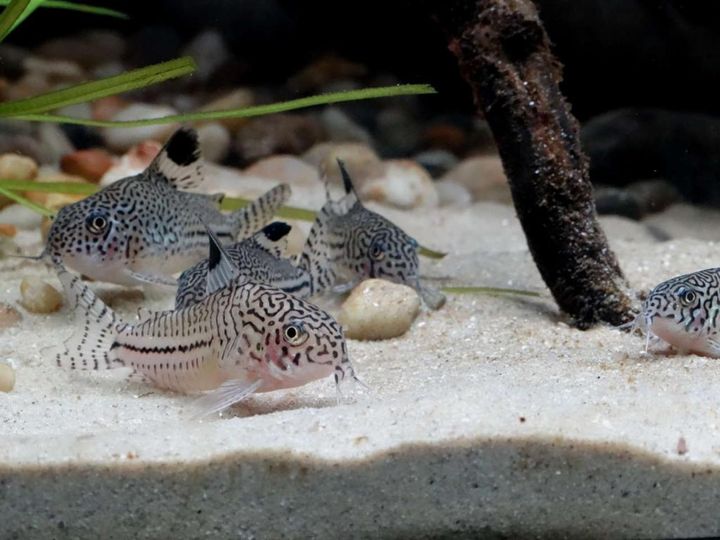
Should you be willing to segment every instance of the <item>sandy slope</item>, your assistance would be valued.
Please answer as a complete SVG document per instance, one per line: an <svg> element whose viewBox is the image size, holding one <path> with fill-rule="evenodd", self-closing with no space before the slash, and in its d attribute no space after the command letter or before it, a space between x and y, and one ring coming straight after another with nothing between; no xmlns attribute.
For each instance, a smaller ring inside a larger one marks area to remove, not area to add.
<svg viewBox="0 0 720 540"><path fill-rule="evenodd" d="M445 532L526 535L708 535L720 531L716 509L720 490L720 375L717 360L670 354L643 355L643 340L603 326L583 333L566 326L550 299L452 295L442 311L422 313L406 336L381 343L349 342L349 350L360 377L372 388L372 396L357 389L338 407L330 379L293 390L254 397L227 416L199 423L185 420L191 399L127 382L123 374L69 373L55 369L41 351L73 330L66 313L38 317L26 313L21 327L0 334L0 359L11 359L18 369L15 391L0 395L0 481L6 484L0 507L5 532L51 538L59 526L73 537L91 537L99 531L144 538L207 533L240 537L406 535L416 537ZM445 209L426 216L383 210L426 245L447 249L451 253L442 263L424 262L426 276L447 277L451 283L527 288L546 292L531 259L511 207L481 202L467 209ZM694 215L675 210L653 218L653 228L683 235L661 243L647 226L618 218L603 221L632 286L643 290L675 274L718 265L717 247L711 240L720 234L692 221ZM147 298L110 286L98 286L115 308L130 318L138 307L165 307L172 299L154 292ZM0 301L17 302L20 276L32 273L56 279L43 267L4 261ZM30 248L38 240L28 233L20 240Z"/></svg>

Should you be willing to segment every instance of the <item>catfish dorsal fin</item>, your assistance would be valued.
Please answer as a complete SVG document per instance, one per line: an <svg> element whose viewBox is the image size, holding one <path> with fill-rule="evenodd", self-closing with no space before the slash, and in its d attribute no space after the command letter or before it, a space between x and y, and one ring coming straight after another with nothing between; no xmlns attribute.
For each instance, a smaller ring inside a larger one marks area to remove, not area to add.
<svg viewBox="0 0 720 540"><path fill-rule="evenodd" d="M222 246L213 232L207 225L205 225L209 240L209 247L208 270L206 288L206 293L209 295L228 286L231 282L239 276L240 272L234 264L225 250Z"/></svg>
<svg viewBox="0 0 720 540"><path fill-rule="evenodd" d="M339 158L336 159L340 170L346 195L338 201L339 205L335 210L340 213L345 213L357 203L359 203L359 199L356 192L351 178L343 161Z"/></svg>
<svg viewBox="0 0 720 540"><path fill-rule="evenodd" d="M170 138L150 165L145 173L147 180L165 182L175 188L183 190L198 187L203 180L203 164L196 131L191 128L179 128Z"/></svg>
<svg viewBox="0 0 720 540"><path fill-rule="evenodd" d="M278 258L282 258L286 256L288 247L288 235L292 227L284 222L277 221L269 224L259 231L252 237L257 247Z"/></svg>
<svg viewBox="0 0 720 540"><path fill-rule="evenodd" d="M345 190L346 194L355 193L354 185L345 165L344 161L337 157L338 166L340 170L343 182L343 186Z"/></svg>

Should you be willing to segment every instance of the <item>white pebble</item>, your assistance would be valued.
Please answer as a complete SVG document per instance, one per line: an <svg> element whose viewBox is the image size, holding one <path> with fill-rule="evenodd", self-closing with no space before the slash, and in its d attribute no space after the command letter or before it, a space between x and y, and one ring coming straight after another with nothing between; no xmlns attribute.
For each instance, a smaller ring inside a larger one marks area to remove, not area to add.
<svg viewBox="0 0 720 540"><path fill-rule="evenodd" d="M231 141L232 138L227 128L219 123L214 122L202 125L197 128L199 143L203 158L209 162L218 163L222 161L227 155L230 149Z"/></svg>
<svg viewBox="0 0 720 540"><path fill-rule="evenodd" d="M15 380L15 372L12 366L5 363L0 363L0 392L10 392L14 388Z"/></svg>
<svg viewBox="0 0 720 540"><path fill-rule="evenodd" d="M439 197L439 204L442 206L467 206L472 203L473 197L470 191L463 185L450 180L442 180L434 183Z"/></svg>
<svg viewBox="0 0 720 540"><path fill-rule="evenodd" d="M359 194L362 200L372 200L400 208L406 209L419 208L432 208L438 205L439 198L431 177L424 168L409 160L390 160L385 163L384 171L379 176L368 179L359 189Z"/></svg>
<svg viewBox="0 0 720 540"><path fill-rule="evenodd" d="M117 151L126 151L134 145L149 139L164 141L178 126L161 124L141 127L125 128L104 128L103 136L108 146ZM136 120L165 117L176 114L175 110L169 106L140 103L134 103L120 110L112 119L117 121Z"/></svg>
<svg viewBox="0 0 720 540"><path fill-rule="evenodd" d="M400 336L408 330L420 310L420 299L415 290L408 286L379 279L370 279L359 284L342 304L339 320L344 327L346 336L353 339L366 340L376 340L387 339Z"/></svg>
<svg viewBox="0 0 720 540"><path fill-rule="evenodd" d="M0 210L0 223L6 223L14 225L19 229L32 230L39 228L42 222L43 216L40 214L24 206L17 204L12 204Z"/></svg>
<svg viewBox="0 0 720 540"><path fill-rule="evenodd" d="M62 296L56 289L38 277L25 277L20 284L21 299L20 304L31 313L42 313L40 314L52 313L60 309L63 301Z"/></svg>

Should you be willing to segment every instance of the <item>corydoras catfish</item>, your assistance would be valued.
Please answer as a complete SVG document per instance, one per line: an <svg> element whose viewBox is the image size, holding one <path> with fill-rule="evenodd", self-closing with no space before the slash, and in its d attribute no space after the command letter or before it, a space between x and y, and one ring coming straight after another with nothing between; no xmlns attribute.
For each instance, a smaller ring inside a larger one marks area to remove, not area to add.
<svg viewBox="0 0 720 540"><path fill-rule="evenodd" d="M649 294L635 320L622 326L632 330L641 329L646 333L646 353L651 338L658 337L681 351L716 357L720 357L720 322L718 318L720 311L720 268L710 268L678 276L658 284Z"/></svg>
<svg viewBox="0 0 720 540"><path fill-rule="evenodd" d="M46 246L41 257L62 264L96 280L131 285L150 281L171 282L170 275L181 271L207 256L208 244L205 223L224 243L247 237L271 221L278 208L289 198L290 190L286 185L277 186L247 206L229 215L220 212L219 206L224 195L192 193L184 190L197 187L203 181L203 168L196 131L184 128L175 132L146 170L138 175L125 178L78 202L61 208L49 232Z"/></svg>
<svg viewBox="0 0 720 540"><path fill-rule="evenodd" d="M287 246L287 235L291 229L290 225L282 222L273 222L266 226L251 237L223 248L240 275L250 280L272 286L304 299L311 294L311 276L302 269L294 266L291 260L285 257ZM180 309L196 303L205 298L207 294L205 286L209 269L209 259L204 259L182 273L178 280L175 309Z"/></svg>
<svg viewBox="0 0 720 540"><path fill-rule="evenodd" d="M185 309L157 312L136 324L125 322L98 298L90 288L60 265L56 264L59 278L76 314L83 322L82 328L57 349L54 360L61 367L92 370L128 367L157 387L185 393L207 393L200 401L200 414L206 414L221 410L255 392L264 392L299 386L333 374L337 385L347 378L356 379L348 354L342 328L331 315L311 304L277 289L241 278L219 243L213 238L210 243L209 271L207 275L207 298Z"/></svg>
<svg viewBox="0 0 720 540"><path fill-rule="evenodd" d="M419 278L418 242L386 218L366 208L358 198L351 179L342 161L338 160L346 195L337 201L331 200L328 190L327 201L318 214L298 261L298 266L310 274L313 281L312 294L333 290L348 290L366 278L379 278L408 285L416 289L429 307L436 309L444 305L445 297L438 291L421 285Z"/></svg>

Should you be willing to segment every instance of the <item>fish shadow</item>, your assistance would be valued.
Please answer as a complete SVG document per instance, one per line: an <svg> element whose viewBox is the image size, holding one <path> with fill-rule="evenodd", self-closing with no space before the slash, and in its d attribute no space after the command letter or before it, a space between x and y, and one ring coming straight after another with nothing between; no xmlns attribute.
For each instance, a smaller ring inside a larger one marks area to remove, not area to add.
<svg viewBox="0 0 720 540"><path fill-rule="evenodd" d="M244 418L302 409L323 409L337 406L338 402L336 397L326 396L322 397L293 395L277 396L269 395L265 396L257 395L248 398L232 406L224 411L220 417L224 419Z"/></svg>

